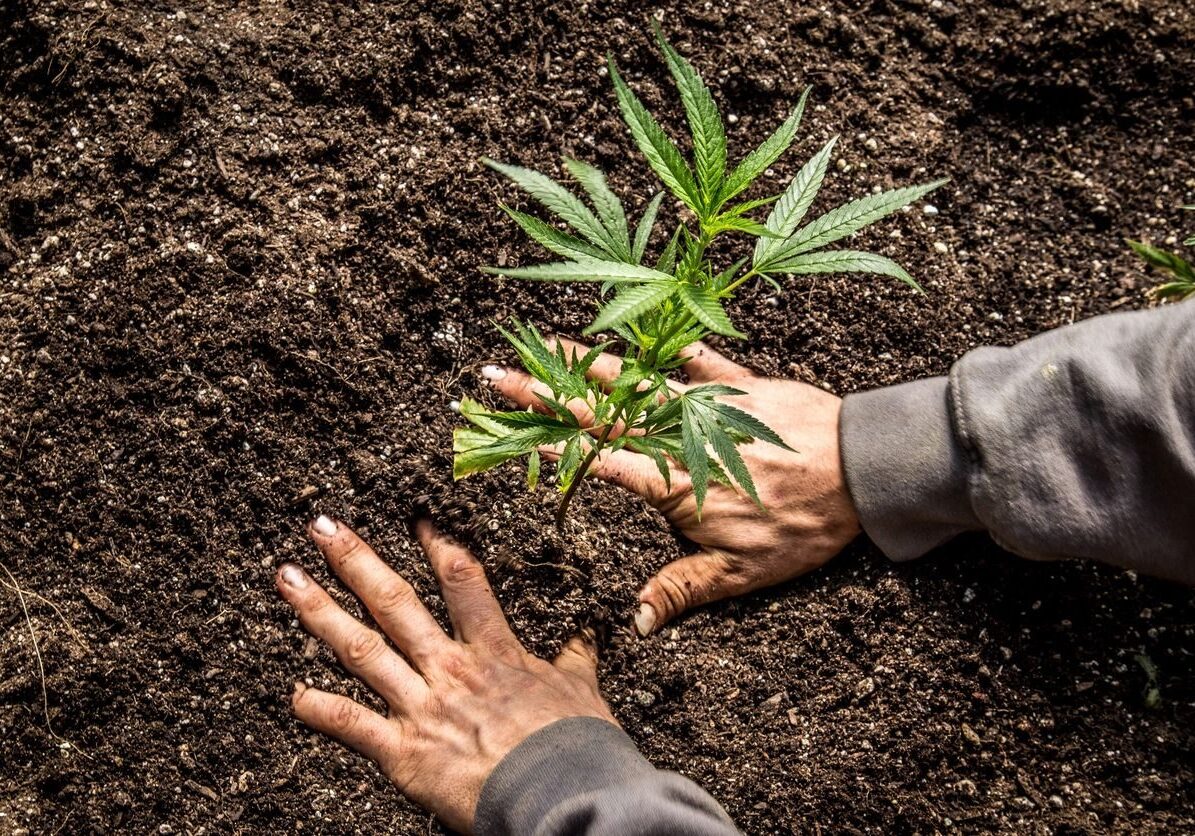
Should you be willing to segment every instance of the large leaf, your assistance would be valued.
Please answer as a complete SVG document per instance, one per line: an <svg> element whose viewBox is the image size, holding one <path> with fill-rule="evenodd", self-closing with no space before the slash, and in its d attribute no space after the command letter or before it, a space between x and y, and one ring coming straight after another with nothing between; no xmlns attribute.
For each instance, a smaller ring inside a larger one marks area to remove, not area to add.
<svg viewBox="0 0 1195 836"><path fill-rule="evenodd" d="M639 265L644 257L664 194L660 191L649 203L638 225L632 249L632 262Z"/></svg>
<svg viewBox="0 0 1195 836"><path fill-rule="evenodd" d="M838 139L834 137L812 158L799 171L776 203L765 224L774 237L760 239L756 242L753 263L758 264L765 263L768 255L780 244L780 239L788 238L801 222L821 187L828 165L832 150Z"/></svg>
<svg viewBox="0 0 1195 836"><path fill-rule="evenodd" d="M801 254L775 263L767 268L770 273L800 274L860 272L895 277L918 291L923 292L921 287L900 265L885 257L868 252L847 250L832 250Z"/></svg>
<svg viewBox="0 0 1195 836"><path fill-rule="evenodd" d="M620 199L608 187L604 173L596 167L575 159L565 158L565 165L569 172L582 186L590 197L600 220L623 260L630 260L631 252L626 215Z"/></svg>
<svg viewBox="0 0 1195 836"><path fill-rule="evenodd" d="M691 64L666 41L658 24L653 18L652 23L658 43L665 56L666 62L674 79L683 104L693 141L694 166L704 205L708 207L717 197L726 168L727 142L720 114L709 90Z"/></svg>
<svg viewBox="0 0 1195 836"><path fill-rule="evenodd" d="M533 239L549 250L570 259L583 258L601 258L605 257L602 251L577 237L556 228L538 218L515 210L505 205L499 205Z"/></svg>
<svg viewBox="0 0 1195 836"><path fill-rule="evenodd" d="M505 268L489 267L481 268L487 273L522 279L546 281L587 281L619 284L671 280L670 274L644 266L628 264L624 262L585 258L578 258L573 261L544 264L518 268Z"/></svg>
<svg viewBox="0 0 1195 836"><path fill-rule="evenodd" d="M944 178L930 183L898 189L858 199L828 212L808 224L773 249L764 265L784 261L798 254L817 249L847 236L917 200L948 181ZM769 270L757 263L756 268L765 273Z"/></svg>
<svg viewBox="0 0 1195 836"><path fill-rule="evenodd" d="M672 295L676 288L676 284L671 277L666 277L667 281L657 281L631 286L621 291L608 303L602 308L593 323L583 331L587 334L598 332L637 318L648 311L657 307Z"/></svg>
<svg viewBox="0 0 1195 836"><path fill-rule="evenodd" d="M619 75L616 65L611 56L608 60L609 72L624 120L628 126L636 143L652 168L673 194L681 200L695 212L699 211L702 204L701 196L691 170L675 145Z"/></svg>
<svg viewBox="0 0 1195 836"><path fill-rule="evenodd" d="M807 87L803 92L797 105L782 125L756 149L740 162L727 177L720 193L717 206L737 195L747 188L788 149L794 139L811 88Z"/></svg>
<svg viewBox="0 0 1195 836"><path fill-rule="evenodd" d="M685 308L706 328L719 335L743 339L747 336L736 329L715 294L707 288L688 284L680 284L678 294Z"/></svg>
<svg viewBox="0 0 1195 836"><path fill-rule="evenodd" d="M548 209L556 214L587 240L615 258L620 256L615 242L595 215L582 201L563 186L544 174L519 166L500 163L488 158L483 158L484 164L505 175Z"/></svg>
<svg viewBox="0 0 1195 836"><path fill-rule="evenodd" d="M705 447L704 435L697 416L690 409L682 409L681 429L682 433L682 462L689 474L699 518L707 491L709 479L709 462Z"/></svg>
<svg viewBox="0 0 1195 836"><path fill-rule="evenodd" d="M490 469L506 461L531 452L541 446L551 445L576 439L583 431L575 428L552 429L544 428L531 428L519 430L500 438L495 438L490 445L474 446L476 431L459 427L454 433L454 447L459 451L454 455L453 470L453 479L460 479L472 474Z"/></svg>

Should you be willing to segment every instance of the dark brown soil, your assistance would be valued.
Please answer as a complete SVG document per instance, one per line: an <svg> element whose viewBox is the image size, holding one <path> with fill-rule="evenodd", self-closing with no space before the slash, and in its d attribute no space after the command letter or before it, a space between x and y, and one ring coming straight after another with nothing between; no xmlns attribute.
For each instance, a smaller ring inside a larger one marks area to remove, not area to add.
<svg viewBox="0 0 1195 836"><path fill-rule="evenodd" d="M581 623L608 624L602 680L620 718L651 759L701 781L747 831L1177 831L1195 829L1193 593L1095 566L1026 564L973 537L915 564L895 566L861 542L815 577L703 611L645 642L627 632L638 584L684 548L653 511L608 487L586 487L566 539L551 532L553 492L524 493L513 469L454 485L450 479L451 399L488 396L475 375L482 361L510 358L490 322L514 314L568 334L586 322L591 308L561 287L496 285L477 274L479 264L540 258L494 209L511 191L476 163L482 153L550 169L563 149L611 169L616 187L641 207L653 186L618 121L600 64L609 48L653 107L676 109L645 31L648 9L632 3L140 3L8 1L0 5L0 556L24 590L44 663L52 737L43 718L41 680L19 601L0 571L0 833L424 832L435 827L356 757L298 727L284 707L294 677L350 688L328 652L307 641L273 591L272 568L290 558L326 575L302 537L302 523L317 508L350 520L428 594L434 587L405 527L420 505L479 550L527 646L548 654ZM771 130L806 83L815 87L799 150L776 166L776 185L832 133L844 137L824 203L945 173L954 181L930 199L941 213L911 212L886 222L863 242L909 265L930 291L920 299L896 283L835 277L746 292L735 313L754 338L725 349L762 371L813 380L841 393L938 372L975 344L1008 343L1079 318L1144 303L1145 277L1120 240L1127 235L1161 242L1183 230L1179 204L1195 202L1195 19L1184 0L940 2L877 0L865 3L664 3L662 21L738 119L730 134L740 154ZM1148 708L1142 655L1156 665L1161 704Z"/></svg>

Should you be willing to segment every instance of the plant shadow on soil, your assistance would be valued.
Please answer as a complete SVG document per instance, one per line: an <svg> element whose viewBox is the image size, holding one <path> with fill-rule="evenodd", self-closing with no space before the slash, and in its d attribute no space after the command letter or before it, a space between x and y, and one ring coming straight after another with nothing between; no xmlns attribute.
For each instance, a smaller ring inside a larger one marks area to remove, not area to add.
<svg viewBox="0 0 1195 836"><path fill-rule="evenodd" d="M576 335L591 312L570 289L480 280L478 265L540 260L494 208L514 196L476 163L482 154L547 169L563 150L603 166L636 215L654 189L619 122L600 64L611 49L653 111L676 113L639 4L391 3L273 5L13 2L0 7L0 355L0 557L25 590L44 659L51 723L72 748L45 732L40 679L20 606L0 587L0 832L428 832L435 824L391 790L367 763L295 725L284 705L295 677L371 699L298 629L272 589L275 566L292 558L327 580L300 530L317 510L351 522L429 598L436 590L405 524L424 511L479 551L520 637L544 656L586 623L603 627L602 682L621 721L655 764L689 774L718 797L745 832L1015 830L1065 833L1194 829L1192 592L1101 567L1020 562L974 536L920 561L894 566L862 540L815 576L695 613L644 642L628 630L639 584L683 548L654 511L606 486L584 486L567 537L552 531L553 492L524 493L511 470L451 484L449 400L493 397L476 378L482 362L512 360L491 324L512 315ZM735 122L729 136L740 152L766 137L808 82L815 87L797 149L776 165L776 185L834 133L842 136L824 205L943 173L955 179L924 208L894 217L859 243L906 264L930 292L920 299L895 283L834 277L744 292L733 312L752 340L721 348L762 373L796 377L844 393L936 373L977 344L1007 344L1087 316L1143 305L1146 278L1120 239L1181 234L1180 204L1193 202L1195 35L1190 4L1163 0L970 3L879 0L802 9L777 3L660 5L665 31L694 60ZM1161 704L1147 709L1141 653L1156 666Z"/></svg>

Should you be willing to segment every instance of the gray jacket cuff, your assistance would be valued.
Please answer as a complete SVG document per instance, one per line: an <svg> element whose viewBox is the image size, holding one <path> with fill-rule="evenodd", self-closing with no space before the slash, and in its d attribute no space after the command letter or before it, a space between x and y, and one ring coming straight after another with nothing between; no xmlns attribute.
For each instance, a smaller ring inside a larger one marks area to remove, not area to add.
<svg viewBox="0 0 1195 836"><path fill-rule="evenodd" d="M864 531L887 556L897 561L918 557L965 531L983 529L970 504L968 493L970 462L953 429L947 377L935 377L848 396L844 401L840 421L841 452L847 485Z"/></svg>
<svg viewBox="0 0 1195 836"><path fill-rule="evenodd" d="M656 770L637 750L630 738L618 726L590 716L560 720L529 736L500 762L484 785L476 808L474 830L480 836L613 836L634 833L644 836L722 836L738 833L723 810L708 794L678 774Z"/></svg>

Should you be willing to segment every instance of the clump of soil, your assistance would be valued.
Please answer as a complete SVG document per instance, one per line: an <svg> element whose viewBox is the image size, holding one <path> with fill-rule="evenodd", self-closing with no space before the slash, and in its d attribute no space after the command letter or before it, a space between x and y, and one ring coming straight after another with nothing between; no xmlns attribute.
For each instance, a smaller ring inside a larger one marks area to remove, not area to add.
<svg viewBox="0 0 1195 836"><path fill-rule="evenodd" d="M747 832L1005 830L1081 832L1194 828L1192 592L1095 566L1026 564L973 537L915 564L893 566L862 541L813 578L699 612L644 642L627 630L639 583L684 548L652 510L608 487L586 487L566 537L551 531L552 492L524 493L511 470L450 483L451 399L490 396L475 374L483 361L512 359L489 322L515 314L571 334L591 316L586 300L564 288L490 283L476 267L540 259L494 208L515 195L476 162L484 154L550 169L562 150L609 168L616 188L640 208L655 188L621 126L600 65L610 49L657 113L677 111L639 5L452 1L433 4L62 3L14 0L0 11L0 559L23 589L44 663L50 732L43 716L41 674L11 580L0 591L0 832L425 832L433 825L356 757L295 725L284 705L294 677L359 694L325 651L306 639L272 589L273 567L290 558L325 576L300 530L316 509L352 522L428 595L435 587L406 527L421 508L476 547L527 646L546 655L582 623L607 627L602 680L619 717L652 760L701 781ZM729 114L739 154L772 131L807 83L815 87L798 150L776 165L776 185L833 133L843 137L825 203L946 173L953 183L860 242L906 263L930 291L920 298L895 282L831 276L746 292L735 313L753 337L724 349L763 372L797 377L844 392L940 372L972 345L1011 342L1076 319L1142 304L1146 276L1120 240L1127 235L1162 242L1181 231L1180 204L1195 202L1193 10L1178 0L965 3L879 0L865 4L662 4L663 26L705 74Z"/></svg>

